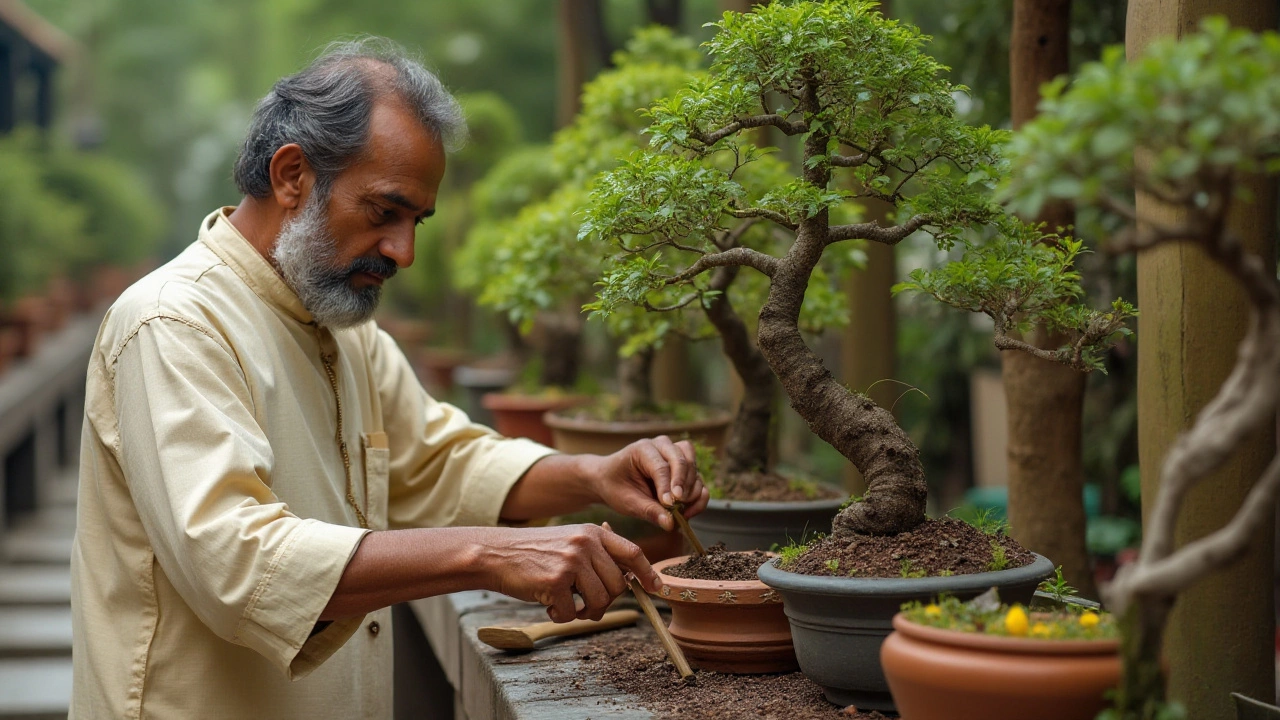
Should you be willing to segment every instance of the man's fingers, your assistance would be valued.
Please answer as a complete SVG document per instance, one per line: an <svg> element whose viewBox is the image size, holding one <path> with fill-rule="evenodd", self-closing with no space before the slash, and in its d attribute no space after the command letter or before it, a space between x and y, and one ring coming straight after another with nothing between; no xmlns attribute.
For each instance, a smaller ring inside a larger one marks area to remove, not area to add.
<svg viewBox="0 0 1280 720"><path fill-rule="evenodd" d="M709 490L704 486L700 485L698 499L694 502L686 505L682 514L687 518L691 518L705 510L709 501Z"/></svg>
<svg viewBox="0 0 1280 720"><path fill-rule="evenodd" d="M610 596L610 600L626 592L628 587L624 574L615 561L604 548L602 539L602 544L600 550L592 555L592 565L598 578ZM605 529L610 530L605 523Z"/></svg>
<svg viewBox="0 0 1280 720"><path fill-rule="evenodd" d="M641 465L640 470L653 482L655 499L665 505L670 505L672 472L669 461L661 451L656 439L648 442L640 441L637 448Z"/></svg>
<svg viewBox="0 0 1280 720"><path fill-rule="evenodd" d="M616 564L627 570L631 571L641 582L644 587L654 592L659 592L662 586L662 582L638 546L615 533L609 532L602 536L602 544Z"/></svg>
<svg viewBox="0 0 1280 720"><path fill-rule="evenodd" d="M579 574L575 582L575 587L584 604L583 608L576 613L576 618L597 620L601 618L611 602L612 598L591 567Z"/></svg>
<svg viewBox="0 0 1280 720"><path fill-rule="evenodd" d="M547 614L553 622L562 623L571 621L577 617L577 612L570 587L556 587L551 590L551 603L547 610Z"/></svg>
<svg viewBox="0 0 1280 720"><path fill-rule="evenodd" d="M669 437L663 435L655 438L651 441L661 455L667 466L667 491L658 491L657 496L662 504L667 507L672 506L675 502L683 500L688 484L686 476L690 468L694 466L693 462L687 458L681 448L671 441Z"/></svg>

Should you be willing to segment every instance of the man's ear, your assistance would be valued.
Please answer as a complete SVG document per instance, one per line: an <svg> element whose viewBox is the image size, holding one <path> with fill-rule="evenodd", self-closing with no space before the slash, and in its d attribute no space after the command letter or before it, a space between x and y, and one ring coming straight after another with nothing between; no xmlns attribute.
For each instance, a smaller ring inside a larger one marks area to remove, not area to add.
<svg viewBox="0 0 1280 720"><path fill-rule="evenodd" d="M274 153L269 166L270 179L275 200L280 207L291 210L299 209L303 199L314 184L314 173L299 145L291 143L281 147Z"/></svg>

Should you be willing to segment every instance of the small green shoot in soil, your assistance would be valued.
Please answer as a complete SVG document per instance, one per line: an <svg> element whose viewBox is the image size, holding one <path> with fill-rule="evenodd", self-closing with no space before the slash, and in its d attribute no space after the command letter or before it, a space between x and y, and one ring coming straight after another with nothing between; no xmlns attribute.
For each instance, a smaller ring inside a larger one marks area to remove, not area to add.
<svg viewBox="0 0 1280 720"><path fill-rule="evenodd" d="M938 572L938 577L951 577L955 574L951 569L944 569Z"/></svg>
<svg viewBox="0 0 1280 720"><path fill-rule="evenodd" d="M837 574L839 569L839 558L833 558L828 560L824 564L828 571L833 575Z"/></svg>
<svg viewBox="0 0 1280 720"><path fill-rule="evenodd" d="M825 538L825 534L820 532L812 532L799 541L789 538L787 545L779 547L773 544L779 556L777 567L784 568L793 563L807 552L811 546Z"/></svg>
<svg viewBox="0 0 1280 720"><path fill-rule="evenodd" d="M991 541L992 559L988 566L988 570L993 572L1003 570L1007 568L1009 563L1004 547L998 541L993 538Z"/></svg>
<svg viewBox="0 0 1280 720"><path fill-rule="evenodd" d="M991 536L1002 535L1007 535L1009 530L1009 525L1008 520L1001 516L992 508L982 508L976 512L974 516L969 522L976 528L986 534Z"/></svg>
<svg viewBox="0 0 1280 720"><path fill-rule="evenodd" d="M1055 577L1052 579L1047 579L1041 582L1037 589L1042 592L1051 596L1059 603L1065 603L1066 598L1076 596L1078 591L1067 583L1062 572L1062 566L1058 565L1055 569Z"/></svg>
<svg viewBox="0 0 1280 720"><path fill-rule="evenodd" d="M922 568L917 568L912 560L908 558L903 558L900 563L900 577L905 578L922 578L927 576L927 571Z"/></svg>

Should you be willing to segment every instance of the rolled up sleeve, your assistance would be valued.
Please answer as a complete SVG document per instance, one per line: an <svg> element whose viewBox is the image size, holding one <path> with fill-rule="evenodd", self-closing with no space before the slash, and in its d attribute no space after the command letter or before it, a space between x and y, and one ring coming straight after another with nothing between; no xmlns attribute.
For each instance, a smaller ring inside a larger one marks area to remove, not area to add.
<svg viewBox="0 0 1280 720"><path fill-rule="evenodd" d="M527 439L508 439L484 426L472 422L460 408L435 400L423 389L409 363L390 335L371 327L372 359L391 453L388 519L391 528L462 526L491 526L497 524L508 493L535 462L556 452L552 449Z"/></svg>
<svg viewBox="0 0 1280 720"><path fill-rule="evenodd" d="M360 625L361 617L334 623L314 635L314 628L366 530L299 518L271 491L272 449L254 416L252 398L240 366L228 347L207 329L179 318L159 317L143 323L118 354L114 366L113 386L120 433L117 452L128 487L159 565L192 611L219 637L259 652L293 680L304 676L335 652Z"/></svg>

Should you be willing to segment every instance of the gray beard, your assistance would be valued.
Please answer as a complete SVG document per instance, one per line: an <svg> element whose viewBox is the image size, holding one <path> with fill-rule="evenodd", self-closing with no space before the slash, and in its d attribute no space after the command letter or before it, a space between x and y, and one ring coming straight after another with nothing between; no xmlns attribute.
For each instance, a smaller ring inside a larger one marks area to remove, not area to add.
<svg viewBox="0 0 1280 720"><path fill-rule="evenodd" d="M297 295L317 324L333 329L351 328L370 321L379 304L382 289L378 284L357 289L352 286L351 277L368 263L359 259L350 268L336 269L337 239L329 229L326 213L327 198L313 195L300 214L285 224L276 239L272 257L285 282ZM392 263L391 274L396 269Z"/></svg>

